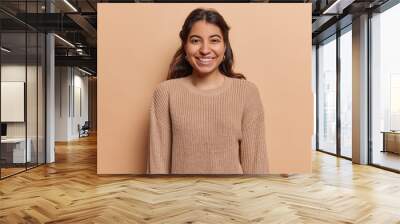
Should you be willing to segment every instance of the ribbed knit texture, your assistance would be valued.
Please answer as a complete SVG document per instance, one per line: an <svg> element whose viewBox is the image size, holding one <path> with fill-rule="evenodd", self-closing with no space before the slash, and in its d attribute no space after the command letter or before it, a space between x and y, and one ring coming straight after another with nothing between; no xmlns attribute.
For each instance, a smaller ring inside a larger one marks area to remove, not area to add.
<svg viewBox="0 0 400 224"><path fill-rule="evenodd" d="M170 80L160 83L154 91L150 112L150 128L149 157L147 173L152 174L267 174L267 156L265 136L264 117L263 107L257 87L249 81L225 77L223 85L218 88L210 90L202 90L184 81L184 78Z"/></svg>

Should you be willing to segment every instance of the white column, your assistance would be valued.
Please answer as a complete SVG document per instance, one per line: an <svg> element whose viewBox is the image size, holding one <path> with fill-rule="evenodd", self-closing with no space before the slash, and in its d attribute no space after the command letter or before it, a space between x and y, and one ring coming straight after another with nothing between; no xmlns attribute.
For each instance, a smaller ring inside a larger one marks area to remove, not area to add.
<svg viewBox="0 0 400 224"><path fill-rule="evenodd" d="M46 59L47 63L46 72L47 73L46 80L47 89L46 96L46 104L47 102L46 115L47 115L46 120L46 163L51 163L55 161L55 147L54 143L55 125L55 69L54 71L55 65L55 51L54 34L47 34L46 39Z"/></svg>
<svg viewBox="0 0 400 224"><path fill-rule="evenodd" d="M55 127L55 45L54 34L50 33L46 35L46 97L46 163L50 163L55 162L55 147L54 143ZM46 12L54 12L54 6L50 1L46 1Z"/></svg>
<svg viewBox="0 0 400 224"><path fill-rule="evenodd" d="M353 20L352 29L352 49L353 53L352 58L353 66L352 93L353 95L352 106L352 159L354 163L363 164L368 164L368 38L368 15L361 15L361 16Z"/></svg>

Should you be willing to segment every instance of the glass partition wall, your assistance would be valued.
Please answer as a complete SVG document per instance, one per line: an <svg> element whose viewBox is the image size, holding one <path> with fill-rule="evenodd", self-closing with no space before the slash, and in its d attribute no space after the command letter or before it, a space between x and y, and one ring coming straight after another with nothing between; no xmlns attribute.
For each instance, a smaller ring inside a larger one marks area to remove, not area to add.
<svg viewBox="0 0 400 224"><path fill-rule="evenodd" d="M340 117L340 153L342 157L352 158L352 38L351 25L341 31L340 42L339 56L340 78Z"/></svg>
<svg viewBox="0 0 400 224"><path fill-rule="evenodd" d="M19 1L17 6L19 10L24 11L14 14L0 11L0 40L1 50L0 63L1 69L0 78L1 84L0 88L1 96L0 100L1 104L0 108L1 130L0 159L0 178L2 179L15 174L45 163L45 54L45 34L17 19L17 17L26 12L32 13L36 13L43 9L39 1L28 2L26 1ZM6 2L0 3L0 7Z"/></svg>
<svg viewBox="0 0 400 224"><path fill-rule="evenodd" d="M317 74L317 128L317 150L349 159L351 159L352 155L352 92L352 45L351 24L335 34L318 44L316 52Z"/></svg>
<svg viewBox="0 0 400 224"><path fill-rule="evenodd" d="M370 158L372 164L381 167L399 172L400 170L400 65L399 61L400 43L400 33L398 26L400 19L400 4L398 4L381 13L373 14L371 21L371 97L370 101L371 107L371 118L370 135L372 143L371 145Z"/></svg>
<svg viewBox="0 0 400 224"><path fill-rule="evenodd" d="M394 1L389 1L373 11L369 19L369 30L368 34L369 44L369 96L369 118L368 125L369 143L368 164L400 173L400 65L399 61L400 43L400 31L398 27L400 19L400 5ZM317 95L317 150L351 159L352 155L352 122L352 77L352 50L351 25L336 33L336 37L331 37L317 45L317 84L318 88Z"/></svg>
<svg viewBox="0 0 400 224"><path fill-rule="evenodd" d="M332 36L320 44L318 48L318 96L318 149L331 153L336 154L336 91L336 77L337 79L336 70L336 36Z"/></svg>

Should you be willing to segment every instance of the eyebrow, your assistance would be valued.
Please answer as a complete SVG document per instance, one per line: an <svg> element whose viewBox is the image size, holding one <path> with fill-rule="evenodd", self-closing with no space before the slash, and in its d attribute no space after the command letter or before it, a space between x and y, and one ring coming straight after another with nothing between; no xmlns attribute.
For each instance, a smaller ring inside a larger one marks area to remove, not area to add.
<svg viewBox="0 0 400 224"><path fill-rule="evenodd" d="M213 34L210 38L216 37L221 38L222 38L220 35L216 34L214 36Z"/></svg>
<svg viewBox="0 0 400 224"><path fill-rule="evenodd" d="M219 37L217 38L222 38L220 35L216 34L212 35L208 38ZM192 35L188 37L191 38L196 37L201 39L203 37L201 37L197 35Z"/></svg>

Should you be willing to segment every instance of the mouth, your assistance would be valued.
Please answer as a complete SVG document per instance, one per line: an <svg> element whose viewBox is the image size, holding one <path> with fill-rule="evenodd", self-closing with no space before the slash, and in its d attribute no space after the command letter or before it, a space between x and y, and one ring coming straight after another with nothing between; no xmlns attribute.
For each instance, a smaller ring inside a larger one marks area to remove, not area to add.
<svg viewBox="0 0 400 224"><path fill-rule="evenodd" d="M205 66L211 65L215 59L215 57L195 57L197 62L197 64Z"/></svg>

